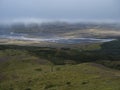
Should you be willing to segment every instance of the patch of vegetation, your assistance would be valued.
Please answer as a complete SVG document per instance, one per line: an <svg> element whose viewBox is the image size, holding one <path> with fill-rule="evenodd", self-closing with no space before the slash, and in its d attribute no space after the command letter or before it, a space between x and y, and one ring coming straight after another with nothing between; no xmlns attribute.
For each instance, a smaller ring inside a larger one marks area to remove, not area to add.
<svg viewBox="0 0 120 90"><path fill-rule="evenodd" d="M33 65L32 66L31 62L28 62L29 65L24 66L26 67L22 67L23 63L19 63L19 67L17 62L13 63L16 64L15 69L14 66L10 65L10 67L4 68L3 68L4 70L5 71L0 74L5 75L6 80L5 78L1 83L0 81L0 90L95 90L93 89L98 90L119 90L120 88L119 84L120 82L120 76L119 78L120 72L118 71L112 70L105 67L98 64L90 63L84 63L76 65L58 65L53 67L56 68L61 68L58 72L55 68L53 72L50 71L50 65L38 65L37 63ZM40 68L43 70L39 72L37 72L35 70L36 68ZM11 66L11 70L10 68ZM20 67L21 66L21 69Z"/></svg>
<svg viewBox="0 0 120 90"><path fill-rule="evenodd" d="M104 67L105 66L116 69L120 69L120 59L119 61L120 55L120 44L119 46L120 41L119 40L117 41L109 42L102 44L95 44L87 45L83 47L77 49L75 48L60 48L40 47L26 46L6 45L0 45L0 90L120 90L120 85L119 87L120 81L120 74L119 70L114 70Z"/></svg>
<svg viewBox="0 0 120 90"><path fill-rule="evenodd" d="M27 63L27 60L31 59L28 57L36 57L37 59L36 61L40 63L45 64L49 62L47 61L51 62L56 65L61 65L70 64L72 65L81 63L86 62L93 62L100 63L104 65L115 68L115 69L119 69L120 68L120 64L118 64L116 63L116 67L115 64L114 66L115 62L119 62L120 62L119 57L120 59L120 41L118 40L114 41L101 44L92 44L84 45L79 48L63 48L65 47L59 48L41 47L30 46L26 46L8 45L0 45L0 61L5 61L9 59L19 59L19 57L22 61ZM111 63L112 64L105 62L106 63L102 62L102 63L100 61L106 61L106 60L111 62ZM45 59L48 61L42 60L38 60L41 59ZM112 63L113 61L114 63L113 65ZM31 61L33 62L32 58Z"/></svg>
<svg viewBox="0 0 120 90"><path fill-rule="evenodd" d="M38 68L34 70L38 71L42 71L42 69L40 68Z"/></svg>

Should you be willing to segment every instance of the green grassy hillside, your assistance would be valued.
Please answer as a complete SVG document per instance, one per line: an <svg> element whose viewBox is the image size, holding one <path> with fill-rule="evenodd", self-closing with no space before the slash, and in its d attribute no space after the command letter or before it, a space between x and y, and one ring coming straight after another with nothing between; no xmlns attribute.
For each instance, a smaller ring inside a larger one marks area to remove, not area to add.
<svg viewBox="0 0 120 90"><path fill-rule="evenodd" d="M0 65L0 90L120 90L120 71L109 69L101 65L93 63L84 63L76 65L53 65L49 63L49 65L43 65L39 64L37 60L35 58L34 61L29 60L19 61L13 60L6 62L2 63L2 65Z"/></svg>
<svg viewBox="0 0 120 90"><path fill-rule="evenodd" d="M79 48L63 48L65 47L60 48L42 47L26 46L6 45L0 45L0 90L120 90L120 70L119 72L120 66L120 44L119 46L120 41L112 41L114 42L110 42L102 44L93 44L80 46ZM112 68L114 69L109 69Z"/></svg>

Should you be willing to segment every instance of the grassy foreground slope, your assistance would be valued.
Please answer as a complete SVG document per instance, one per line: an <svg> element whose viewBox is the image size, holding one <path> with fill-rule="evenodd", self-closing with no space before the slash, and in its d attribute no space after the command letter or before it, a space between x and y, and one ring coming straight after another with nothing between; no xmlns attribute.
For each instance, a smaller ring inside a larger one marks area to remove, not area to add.
<svg viewBox="0 0 120 90"><path fill-rule="evenodd" d="M19 61L13 60L14 61L3 62L1 66L0 64L0 90L120 90L120 71L109 69L101 65L93 63L83 63L76 65L57 65L55 66L49 63L49 65L42 65L37 62L37 60L34 61L34 62L30 60Z"/></svg>
<svg viewBox="0 0 120 90"><path fill-rule="evenodd" d="M0 90L120 90L120 41L112 41L114 42L110 42L102 44L97 44L85 45L81 46L78 48L66 48L40 47L26 46L6 45L0 45ZM106 68L110 67L115 69ZM104 66L100 65L102 64L106 66ZM98 63L100 64L95 64ZM117 69L119 70L114 70Z"/></svg>

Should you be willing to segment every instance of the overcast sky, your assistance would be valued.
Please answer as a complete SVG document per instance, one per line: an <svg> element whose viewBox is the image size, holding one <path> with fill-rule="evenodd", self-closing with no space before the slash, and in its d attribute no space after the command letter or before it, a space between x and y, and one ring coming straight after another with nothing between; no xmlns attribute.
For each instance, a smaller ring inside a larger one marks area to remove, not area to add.
<svg viewBox="0 0 120 90"><path fill-rule="evenodd" d="M0 0L0 21L26 21L37 21L52 20L56 21L61 20L78 21L95 21L93 20L100 21L119 21L120 19L120 0Z"/></svg>

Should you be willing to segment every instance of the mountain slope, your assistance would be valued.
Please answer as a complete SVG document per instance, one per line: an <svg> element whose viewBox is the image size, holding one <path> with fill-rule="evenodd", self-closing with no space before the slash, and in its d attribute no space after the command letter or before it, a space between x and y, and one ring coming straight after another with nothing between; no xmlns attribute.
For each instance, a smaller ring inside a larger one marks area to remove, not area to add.
<svg viewBox="0 0 120 90"><path fill-rule="evenodd" d="M2 72L0 74L0 90L120 90L120 71L109 69L101 65L93 63L84 63L77 65L65 65L61 66L57 65L58 66L48 65L41 65L37 63L31 63L31 61L23 62L18 61L20 62L10 61L12 62L5 63L9 65L8 66L4 68L2 68ZM1 69L1 65L0 67Z"/></svg>

